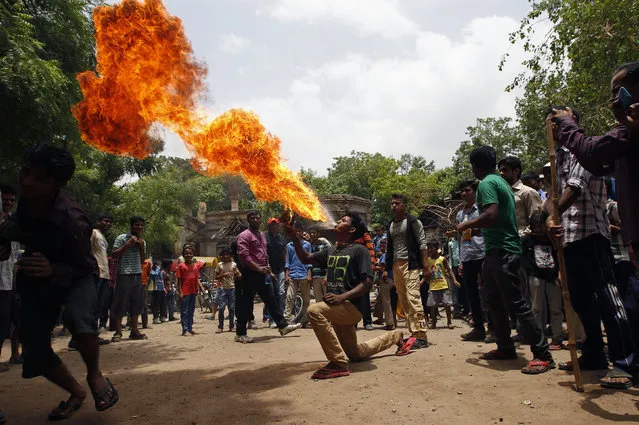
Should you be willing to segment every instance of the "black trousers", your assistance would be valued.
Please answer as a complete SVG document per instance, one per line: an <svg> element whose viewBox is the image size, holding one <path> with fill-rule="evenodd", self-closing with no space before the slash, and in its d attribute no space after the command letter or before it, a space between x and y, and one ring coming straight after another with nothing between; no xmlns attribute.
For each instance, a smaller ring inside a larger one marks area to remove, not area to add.
<svg viewBox="0 0 639 425"><path fill-rule="evenodd" d="M362 303L363 312L362 310L363 322L364 326L368 325L372 325L372 313L370 303L371 305L370 295L370 291L366 291L368 292L362 297L364 301Z"/></svg>
<svg viewBox="0 0 639 425"><path fill-rule="evenodd" d="M246 335L247 324L250 319L253 309L255 295L258 294L263 301L266 307L271 313L271 317L280 329L285 327L289 324L284 318L280 311L277 309L271 285L266 285L265 280L266 276L258 272L250 270L245 270L242 275L242 279L236 287L236 305L237 323L236 334L239 336Z"/></svg>
<svg viewBox="0 0 639 425"><path fill-rule="evenodd" d="M466 299L469 305L473 320L474 328L484 331L484 325L485 319L481 303L479 291L479 277L482 272L483 259L480 259L463 262L463 289L466 295Z"/></svg>
<svg viewBox="0 0 639 425"><path fill-rule="evenodd" d="M594 364L600 364L606 361L601 325L602 320L606 331L610 358L614 366L623 370L632 371L635 366L635 347L632 340L632 330L616 285L613 262L614 262L609 240L603 236L597 234L569 244L565 247L565 257L567 277L571 300L575 311L581 319L586 335L582 350L584 362Z"/></svg>
<svg viewBox="0 0 639 425"><path fill-rule="evenodd" d="M165 311L166 309L166 295L163 290L159 291L155 289L152 293L152 311L154 319L160 319L166 317Z"/></svg>
<svg viewBox="0 0 639 425"><path fill-rule="evenodd" d="M483 273L484 281L483 288L486 301L493 319L493 323L498 349L502 351L515 352L515 347L510 335L511 331L509 323L508 305L514 311L521 326L521 330L525 343L531 345L531 350L536 359L547 360L552 358L547 341L533 314L531 306L522 293L520 279L520 255L507 252L500 249L491 249L486 252L483 267Z"/></svg>
<svg viewBox="0 0 639 425"><path fill-rule="evenodd" d="M631 261L623 261L615 263L614 268L615 276L620 296L623 302L626 313L630 322L635 349L639 350L639 276L637 276L637 271L634 265Z"/></svg>
<svg viewBox="0 0 639 425"><path fill-rule="evenodd" d="M99 323L99 327L106 327L109 315L113 293L113 288L109 287L110 280L99 278L98 283L97 307L96 312L98 317L96 318Z"/></svg>

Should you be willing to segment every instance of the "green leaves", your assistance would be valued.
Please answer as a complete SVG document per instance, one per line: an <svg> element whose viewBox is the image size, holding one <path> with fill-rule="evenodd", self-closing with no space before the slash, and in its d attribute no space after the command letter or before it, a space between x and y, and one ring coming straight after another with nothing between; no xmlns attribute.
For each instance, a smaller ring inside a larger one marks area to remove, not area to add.
<svg viewBox="0 0 639 425"><path fill-rule="evenodd" d="M33 143L50 142L64 144L79 140L76 123L69 109L81 97L75 78L75 73L95 67L93 30L90 14L94 2L78 0L8 0L0 3L0 126L3 130L0 146L0 172L10 178L14 175L24 149Z"/></svg>

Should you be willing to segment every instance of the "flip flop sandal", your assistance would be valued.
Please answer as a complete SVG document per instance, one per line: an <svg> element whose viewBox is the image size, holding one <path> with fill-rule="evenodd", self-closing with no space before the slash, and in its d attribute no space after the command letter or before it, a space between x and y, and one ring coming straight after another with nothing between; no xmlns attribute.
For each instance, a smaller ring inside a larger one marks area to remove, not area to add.
<svg viewBox="0 0 639 425"><path fill-rule="evenodd" d="M540 374L546 372L551 369L555 369L556 365L554 361L547 361L536 359L531 360L526 367L522 368L521 372L525 374L531 374L529 375Z"/></svg>
<svg viewBox="0 0 639 425"><path fill-rule="evenodd" d="M78 401L71 403L68 401L61 401L57 407L47 416L50 421L57 421L64 420L69 418L77 411L82 407L83 403Z"/></svg>
<svg viewBox="0 0 639 425"><path fill-rule="evenodd" d="M103 389L96 393L92 388L91 390L93 397L95 401L95 409L98 411L103 411L109 409L117 403L119 399L119 395L117 391L112 384L109 378L105 378L106 385Z"/></svg>
<svg viewBox="0 0 639 425"><path fill-rule="evenodd" d="M600 380L601 387L612 389L629 389L634 385L633 380L633 376L623 371L617 369L613 369L608 372L605 377ZM615 382L605 381L605 379L619 379L624 378L628 380L624 382Z"/></svg>
<svg viewBox="0 0 639 425"><path fill-rule="evenodd" d="M565 349L563 344L550 344L549 346L549 350L552 351L557 351Z"/></svg>
<svg viewBox="0 0 639 425"><path fill-rule="evenodd" d="M409 354L413 345L416 341L416 337L409 337L404 343L397 351L396 354L398 356L405 356Z"/></svg>
<svg viewBox="0 0 639 425"><path fill-rule="evenodd" d="M110 341L114 343L121 342L122 338L122 335L120 334L115 334Z"/></svg>
<svg viewBox="0 0 639 425"><path fill-rule="evenodd" d="M518 358L516 352L512 352L512 353L499 350L493 350L480 355L480 359L485 360L513 360Z"/></svg>

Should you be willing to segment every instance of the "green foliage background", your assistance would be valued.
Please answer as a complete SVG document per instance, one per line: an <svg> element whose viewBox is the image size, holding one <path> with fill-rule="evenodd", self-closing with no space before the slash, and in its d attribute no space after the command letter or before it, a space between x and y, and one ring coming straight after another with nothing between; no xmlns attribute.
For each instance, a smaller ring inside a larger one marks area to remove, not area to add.
<svg viewBox="0 0 639 425"><path fill-rule="evenodd" d="M155 140L155 153L143 161L113 156L97 151L81 142L70 108L82 97L75 76L77 72L95 68L95 44L90 16L93 8L102 2L89 0L5 0L0 3L0 124L3 129L0 146L0 175L5 183L14 181L24 148L34 143L49 142L69 148L77 161L77 171L68 188L74 198L95 217L100 211L111 211L117 219L113 235L127 230L128 217L134 214L148 217L146 238L150 251L156 255L171 255L185 214L194 214L200 201L206 201L208 210L230 209L230 191L240 194L241 208L260 208L265 217L280 214L282 205L257 201L240 177L223 176L214 178L196 175L187 160L161 156L163 140ZM373 204L373 223L380 223L388 219L391 194L400 192L408 195L410 211L418 213L425 204L439 203L452 195L459 180L471 177L467 156L474 148L486 144L494 146L499 156L516 155L522 159L525 171L538 169L548 160L543 121L550 105L570 105L581 112L583 125L588 133L602 133L615 122L608 105L611 73L620 63L639 59L639 2L628 0L544 0L530 2L530 11L509 39L514 44L521 44L531 56L522 64L522 71L505 90L523 87L524 93L516 103L516 119L504 117L482 117L466 130L467 138L461 141L449 167L438 169L424 157L405 154L395 158L376 153L353 151L350 155L337 157L323 174L306 168L300 171L302 177L319 195L346 193L370 199ZM551 30L540 38L535 32L541 21L550 22ZM507 53L496 67L500 69L509 59Z"/></svg>

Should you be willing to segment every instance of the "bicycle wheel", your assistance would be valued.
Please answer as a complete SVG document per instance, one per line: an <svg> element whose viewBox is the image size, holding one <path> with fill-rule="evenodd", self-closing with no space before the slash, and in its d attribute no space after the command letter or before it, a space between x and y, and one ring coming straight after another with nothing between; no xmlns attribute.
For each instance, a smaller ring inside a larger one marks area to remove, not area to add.
<svg viewBox="0 0 639 425"><path fill-rule="evenodd" d="M297 294L295 298L291 315L291 319L292 323L299 323L302 317L302 308L303 302L302 298L300 294Z"/></svg>

